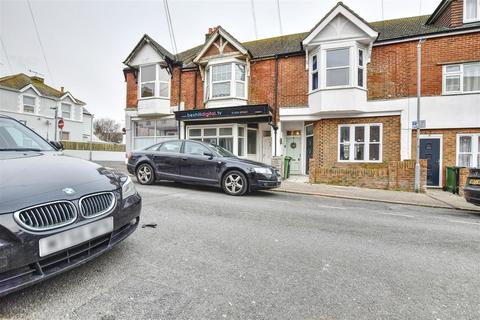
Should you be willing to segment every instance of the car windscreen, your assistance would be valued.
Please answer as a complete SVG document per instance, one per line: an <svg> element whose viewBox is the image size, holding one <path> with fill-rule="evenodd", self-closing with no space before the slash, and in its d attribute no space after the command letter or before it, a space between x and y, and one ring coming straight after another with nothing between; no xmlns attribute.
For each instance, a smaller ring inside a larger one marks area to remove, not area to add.
<svg viewBox="0 0 480 320"><path fill-rule="evenodd" d="M0 117L0 151L26 151L30 150L35 151L54 151L54 148L39 136L18 122L11 119Z"/></svg>
<svg viewBox="0 0 480 320"><path fill-rule="evenodd" d="M218 145L214 144L208 144L210 148L214 150L217 154L223 157L236 157L233 153L222 147Z"/></svg>

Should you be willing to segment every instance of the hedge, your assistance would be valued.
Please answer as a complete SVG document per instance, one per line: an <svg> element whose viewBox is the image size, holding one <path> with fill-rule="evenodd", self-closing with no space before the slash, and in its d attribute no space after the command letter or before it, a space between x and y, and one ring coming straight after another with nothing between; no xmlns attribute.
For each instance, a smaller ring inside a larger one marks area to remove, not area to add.
<svg viewBox="0 0 480 320"><path fill-rule="evenodd" d="M69 150L83 150L102 151L125 152L125 145L123 144L113 144L89 142L62 141L62 143L64 147L64 149Z"/></svg>

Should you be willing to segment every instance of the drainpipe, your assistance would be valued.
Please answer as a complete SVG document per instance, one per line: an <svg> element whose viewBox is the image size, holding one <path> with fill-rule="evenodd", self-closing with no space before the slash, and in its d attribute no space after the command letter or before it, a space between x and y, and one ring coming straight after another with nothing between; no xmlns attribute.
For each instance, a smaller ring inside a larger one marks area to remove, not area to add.
<svg viewBox="0 0 480 320"><path fill-rule="evenodd" d="M181 88L182 88L181 84L182 74L181 66L179 66L179 77L178 94L178 104L177 111L180 111L180 107L181 101L180 103L181 97ZM178 139L182 138L181 137L180 129L181 129L180 123L179 119L177 125L178 135Z"/></svg>
<svg viewBox="0 0 480 320"><path fill-rule="evenodd" d="M421 89L421 51L422 45L426 40L423 38L418 41L417 47L417 117L416 140L416 153L415 176L415 184L414 188L416 193L420 193L420 118L420 111Z"/></svg>
<svg viewBox="0 0 480 320"><path fill-rule="evenodd" d="M274 133L274 141L275 139L274 148L274 156L277 156L277 132L278 128L277 124L278 104L278 76L279 58L278 54L276 55L275 56L275 72L274 93L274 105L275 107L273 116L273 120L274 126L273 125Z"/></svg>

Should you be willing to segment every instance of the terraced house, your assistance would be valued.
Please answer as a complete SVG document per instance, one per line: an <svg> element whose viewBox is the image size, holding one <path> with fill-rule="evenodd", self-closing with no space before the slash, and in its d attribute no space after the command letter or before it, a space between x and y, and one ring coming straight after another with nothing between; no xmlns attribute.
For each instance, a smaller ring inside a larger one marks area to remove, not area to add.
<svg viewBox="0 0 480 320"><path fill-rule="evenodd" d="M415 133L412 122L417 120L417 46L422 39L421 120L426 120L420 139L421 157L427 160L422 180L432 187L444 185L445 167L455 165L471 167L480 166L480 0L443 0L431 15L375 22L367 22L340 1L308 32L248 42L240 42L220 26L210 29L203 44L176 55L172 54L145 34L125 61L127 149L137 149L171 137L178 137L215 142L239 156L268 163L276 156L292 156L291 174L310 174L311 181L407 190L413 187L412 161L415 157Z"/></svg>

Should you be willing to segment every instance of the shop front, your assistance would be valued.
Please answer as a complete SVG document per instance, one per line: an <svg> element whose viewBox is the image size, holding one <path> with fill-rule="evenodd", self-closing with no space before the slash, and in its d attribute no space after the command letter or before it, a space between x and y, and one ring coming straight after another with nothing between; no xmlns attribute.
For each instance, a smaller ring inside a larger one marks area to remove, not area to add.
<svg viewBox="0 0 480 320"><path fill-rule="evenodd" d="M181 121L181 137L187 139L202 141L216 144L228 150L239 157L267 163L271 163L272 155L272 130L271 126L272 116L272 109L267 105L244 105L242 106L180 111L175 112L176 120Z"/></svg>

